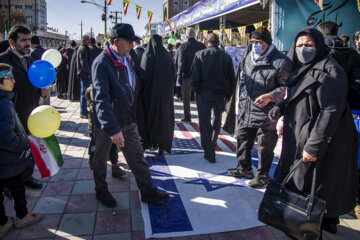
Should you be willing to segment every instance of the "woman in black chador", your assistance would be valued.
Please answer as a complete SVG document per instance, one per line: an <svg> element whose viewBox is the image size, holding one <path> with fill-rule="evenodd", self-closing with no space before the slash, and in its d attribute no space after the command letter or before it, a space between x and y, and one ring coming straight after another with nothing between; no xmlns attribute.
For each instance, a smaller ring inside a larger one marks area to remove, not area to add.
<svg viewBox="0 0 360 240"><path fill-rule="evenodd" d="M64 54L66 50L65 48L60 48L58 49L62 55L62 59L60 64L56 69L56 80L57 97L60 98L66 98L66 94L68 90L68 77L69 77L67 68L66 63L66 59L64 56Z"/></svg>
<svg viewBox="0 0 360 240"><path fill-rule="evenodd" d="M161 36L157 35L153 35L143 55L141 63L141 68L145 73L145 78L139 80L139 96L137 106L137 117L139 132L142 139L144 148L159 148L159 155L163 155L163 150L171 152L174 129L174 105L173 100L176 77L174 62L170 54L163 46Z"/></svg>
<svg viewBox="0 0 360 240"><path fill-rule="evenodd" d="M69 71L68 88L68 99L72 101L79 101L80 99L80 80L77 74L77 70L76 61L78 48L76 48L73 53L71 59L70 67Z"/></svg>

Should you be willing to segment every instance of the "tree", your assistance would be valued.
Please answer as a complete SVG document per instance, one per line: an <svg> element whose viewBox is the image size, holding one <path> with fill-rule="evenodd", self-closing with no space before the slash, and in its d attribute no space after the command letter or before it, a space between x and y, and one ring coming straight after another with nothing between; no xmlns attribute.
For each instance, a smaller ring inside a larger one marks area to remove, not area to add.
<svg viewBox="0 0 360 240"><path fill-rule="evenodd" d="M10 27L19 24L25 24L26 22L26 18L22 11L18 10L12 10L10 14L10 22L8 22L9 26ZM5 20L9 19L8 18L8 11L3 10L1 11L0 12L0 32L3 33L5 32Z"/></svg>

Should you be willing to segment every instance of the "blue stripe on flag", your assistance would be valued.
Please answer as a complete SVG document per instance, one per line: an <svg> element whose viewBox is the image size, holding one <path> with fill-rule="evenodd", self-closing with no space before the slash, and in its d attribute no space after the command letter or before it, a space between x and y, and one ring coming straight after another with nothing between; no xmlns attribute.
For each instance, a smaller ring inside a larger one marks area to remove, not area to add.
<svg viewBox="0 0 360 240"><path fill-rule="evenodd" d="M256 151L252 151L251 154L252 160L252 164L257 170L258 166L258 152ZM273 162L275 161L275 157L274 159L271 166L270 170L269 175L271 178L274 178L275 173L277 166L277 162Z"/></svg>
<svg viewBox="0 0 360 240"><path fill-rule="evenodd" d="M174 232L191 231L193 230L188 216L174 181L171 174L165 158L161 157L153 157L147 156L146 159L149 164L150 168L151 176L153 181L153 185L158 188L167 191L171 196L169 200L164 203L160 204L148 204L149 213L152 230L152 234L161 233Z"/></svg>

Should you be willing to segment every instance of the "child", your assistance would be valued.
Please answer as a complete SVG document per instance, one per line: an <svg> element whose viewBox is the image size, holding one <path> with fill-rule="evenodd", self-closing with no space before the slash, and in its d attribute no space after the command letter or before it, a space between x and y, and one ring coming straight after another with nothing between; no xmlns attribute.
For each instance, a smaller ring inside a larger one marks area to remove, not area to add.
<svg viewBox="0 0 360 240"><path fill-rule="evenodd" d="M3 238L12 227L21 228L34 224L40 221L43 217L41 214L28 212L26 205L25 190L23 177L23 173L29 163L29 157L31 153L28 140L24 129L18 119L11 100L14 95L12 91L15 83L12 72L11 66L6 64L0 63L0 149L0 233L0 238ZM14 202L14 206L16 214L16 218L7 217L5 213L3 191L4 187L10 189Z"/></svg>

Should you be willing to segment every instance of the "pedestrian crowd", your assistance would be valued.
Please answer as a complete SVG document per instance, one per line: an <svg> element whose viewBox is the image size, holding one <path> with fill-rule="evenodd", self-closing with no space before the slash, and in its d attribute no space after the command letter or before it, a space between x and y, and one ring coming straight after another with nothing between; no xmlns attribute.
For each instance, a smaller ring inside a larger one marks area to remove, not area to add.
<svg viewBox="0 0 360 240"><path fill-rule="evenodd" d="M192 27L186 30L187 42L178 41L164 45L164 39L156 34L144 45L130 24L117 24L110 30L109 39L102 48L98 46L94 38L84 35L79 47L73 40L68 48L62 47L58 49L62 57L61 63L56 69L56 87L57 97L80 102L80 118L88 119L90 136L89 153L89 164L93 173L97 200L107 207L114 208L118 204L109 191L106 179L107 160L111 161L112 177L121 178L127 173L117 162L119 150L123 154L140 190L141 202L152 203L165 201L171 196L153 185L148 164L143 156L146 149L160 156L171 152L175 121L174 112L174 96L183 102L184 116L181 122L192 123L190 101L196 100L201 140L205 161L216 164L216 145L221 128L237 138L236 166L227 173L236 178L249 179L248 186L252 188L263 188L272 181L281 182L286 180L288 189L306 198L313 188L315 196L326 202L326 210L320 224L323 230L336 234L340 216L355 210L355 216L360 217L360 195L358 154L359 136L355 123L360 126L360 31L354 33L352 48L349 35L338 36L339 27L334 21L320 23L316 28L304 28L297 33L287 55L277 49L267 28L259 27L250 34L250 42L235 75L231 57L220 46L219 35L208 33L204 44L196 40L196 31ZM0 69L0 239L12 228L22 228L41 221L42 214L29 212L26 207L25 187L42 188L42 182L32 177L34 166L28 139L27 119L32 111L41 104L50 104L49 88L38 89L29 82L27 70L32 63L40 59L45 50L38 36L32 36L28 28L14 25L9 32L9 40L1 42ZM281 153L273 179L269 176L274 157L274 149L280 137L282 141ZM16 214L15 218L5 216L4 195L13 200ZM256 142L259 161L257 170L254 175L251 160L251 152ZM227 102L226 119L222 127L222 117Z"/></svg>

